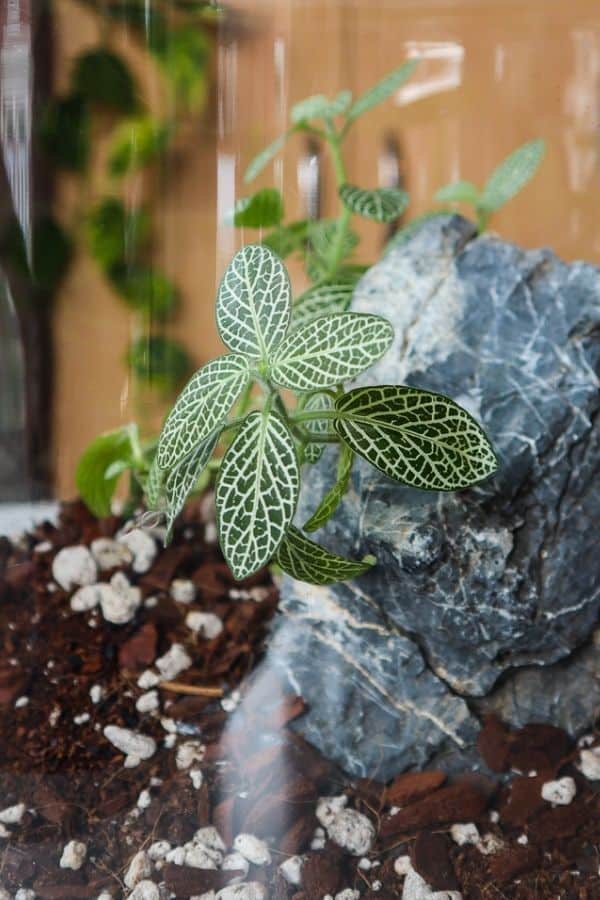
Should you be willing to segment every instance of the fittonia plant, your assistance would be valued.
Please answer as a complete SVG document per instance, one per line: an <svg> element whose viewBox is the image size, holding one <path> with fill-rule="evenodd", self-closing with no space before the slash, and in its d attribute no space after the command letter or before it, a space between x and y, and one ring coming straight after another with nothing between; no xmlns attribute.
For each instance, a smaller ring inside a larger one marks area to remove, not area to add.
<svg viewBox="0 0 600 900"><path fill-rule="evenodd" d="M351 312L332 313L297 322L288 275L280 258L266 246L248 245L238 252L226 270L218 292L216 313L219 332L229 352L204 366L189 381L166 420L146 486L149 505L165 510L169 528L220 445L226 450L213 464L218 468L215 492L218 534L222 552L236 579L243 579L273 560L284 570L299 579L321 584L360 575L374 563L374 558L350 561L319 546L303 533L322 526L334 512L348 485L355 454L399 482L426 490L455 491L484 480L497 469L496 457L487 438L473 417L448 397L411 387L388 385L343 390L343 383L353 379L385 354L394 338L390 323L378 316ZM293 524L303 472L302 463L316 460L326 443L339 445L338 478L302 529ZM281 392L283 388L296 399L288 405Z"/></svg>

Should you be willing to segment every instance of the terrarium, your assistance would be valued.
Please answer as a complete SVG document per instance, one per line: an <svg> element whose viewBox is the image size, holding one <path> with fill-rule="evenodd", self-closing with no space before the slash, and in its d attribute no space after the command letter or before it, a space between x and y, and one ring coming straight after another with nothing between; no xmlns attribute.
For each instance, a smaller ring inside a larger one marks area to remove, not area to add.
<svg viewBox="0 0 600 900"><path fill-rule="evenodd" d="M3 161L0 295L0 899L257 900L458 900L600 897L599 588L596 528L599 514L600 300L597 115L600 86L600 15L595 3L374 0L52 0L43 4L14 0L3 5L0 26L0 139Z"/></svg>

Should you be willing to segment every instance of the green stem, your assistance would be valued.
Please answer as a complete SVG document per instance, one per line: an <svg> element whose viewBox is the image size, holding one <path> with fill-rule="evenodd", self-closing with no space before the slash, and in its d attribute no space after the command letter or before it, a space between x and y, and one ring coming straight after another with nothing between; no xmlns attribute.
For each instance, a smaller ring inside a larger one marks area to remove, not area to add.
<svg viewBox="0 0 600 900"><path fill-rule="evenodd" d="M332 420L341 418L338 410L305 410L289 416L289 422L294 425L302 423L302 422L320 420Z"/></svg>
<svg viewBox="0 0 600 900"><path fill-rule="evenodd" d="M317 284L325 283L335 276L343 258L343 250L350 224L352 213L340 200L340 213L338 219L338 224L327 271ZM332 156L338 192L341 187L347 183L347 174L341 148L341 138L332 126L327 129L326 138Z"/></svg>

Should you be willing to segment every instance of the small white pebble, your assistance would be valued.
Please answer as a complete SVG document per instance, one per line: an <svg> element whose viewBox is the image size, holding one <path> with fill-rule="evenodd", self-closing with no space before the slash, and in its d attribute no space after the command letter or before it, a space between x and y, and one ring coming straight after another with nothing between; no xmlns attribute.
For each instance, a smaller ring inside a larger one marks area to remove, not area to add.
<svg viewBox="0 0 600 900"><path fill-rule="evenodd" d="M216 854L201 845L188 847L185 852L184 865L195 868L216 870L222 858L220 853Z"/></svg>
<svg viewBox="0 0 600 900"><path fill-rule="evenodd" d="M347 805L348 799L346 795L341 795L333 797L324 797L319 799L316 811L316 816L319 821L325 828L334 821L336 817Z"/></svg>
<svg viewBox="0 0 600 900"><path fill-rule="evenodd" d="M185 622L188 628L196 633L209 640L216 638L223 630L223 624L221 619L215 614L195 611L192 611L187 614Z"/></svg>
<svg viewBox="0 0 600 900"><path fill-rule="evenodd" d="M24 695L15 700L15 705L14 703L15 708L22 708L28 705L29 703L29 697Z"/></svg>
<svg viewBox="0 0 600 900"><path fill-rule="evenodd" d="M394 871L398 876L403 877L407 875L411 867L410 856L406 855L402 855L397 858L394 863Z"/></svg>
<svg viewBox="0 0 600 900"><path fill-rule="evenodd" d="M499 812L495 810L491 810L489 814L489 818L492 823L496 824L499 822L500 818Z"/></svg>
<svg viewBox="0 0 600 900"><path fill-rule="evenodd" d="M130 549L122 542L109 538L99 538L92 541L91 546L91 553L101 571L106 571L124 565L128 565L132 560L132 554Z"/></svg>
<svg viewBox="0 0 600 900"><path fill-rule="evenodd" d="M192 581L185 579L174 579L170 587L170 594L173 600L176 602L184 604L189 604L193 602L196 594L196 588Z"/></svg>
<svg viewBox="0 0 600 900"><path fill-rule="evenodd" d="M96 899L97 900L113 900L113 898L111 894L107 892L103 891Z"/></svg>
<svg viewBox="0 0 600 900"><path fill-rule="evenodd" d="M171 849L171 844L165 840L160 840L151 844L147 852L148 857L153 861L162 860L166 858Z"/></svg>
<svg viewBox="0 0 600 900"><path fill-rule="evenodd" d="M369 852L375 838L375 830L370 820L363 814L353 809L342 809L326 828L329 838L339 846L356 856L363 856Z"/></svg>
<svg viewBox="0 0 600 900"><path fill-rule="evenodd" d="M271 855L267 845L264 841L252 834L246 833L241 833L234 839L233 848L250 862L256 865L268 865L271 861Z"/></svg>
<svg viewBox="0 0 600 900"><path fill-rule="evenodd" d="M476 845L478 850L484 855L493 855L504 848L504 842L492 833L486 833Z"/></svg>
<svg viewBox="0 0 600 900"><path fill-rule="evenodd" d="M33 548L33 552L40 554L46 553L52 551L54 545L49 541L43 541L36 544Z"/></svg>
<svg viewBox="0 0 600 900"><path fill-rule="evenodd" d="M60 717L62 712L61 708L58 704L54 706L49 715L48 720L51 727L55 727Z"/></svg>
<svg viewBox="0 0 600 900"><path fill-rule="evenodd" d="M167 749L172 749L175 745L177 741L177 735L173 733L167 735L163 741L164 745Z"/></svg>
<svg viewBox="0 0 600 900"><path fill-rule="evenodd" d="M117 540L128 548L133 556L133 570L137 573L142 574L148 571L151 567L157 553L157 547L154 540L145 530L137 528L127 532L117 535Z"/></svg>
<svg viewBox="0 0 600 900"><path fill-rule="evenodd" d="M155 689L141 695L136 702L136 709L142 714L151 712L159 708L160 702L158 693Z"/></svg>
<svg viewBox="0 0 600 900"><path fill-rule="evenodd" d="M7 825L15 825L20 824L26 811L26 807L24 803L20 803L6 808L0 811L0 823Z"/></svg>
<svg viewBox="0 0 600 900"><path fill-rule="evenodd" d="M102 686L97 683L90 688L89 693L92 703L96 704L100 702L104 695L104 690Z"/></svg>
<svg viewBox="0 0 600 900"><path fill-rule="evenodd" d="M126 576L120 572L116 572L110 580L110 591L103 591L100 600L100 605L104 619L114 624L125 624L132 620L141 603L141 592L140 588L132 586Z"/></svg>
<svg viewBox="0 0 600 900"><path fill-rule="evenodd" d="M109 725L103 729L104 736L118 749L126 755L125 766L129 768L136 766L142 760L148 759L156 752L156 743L153 738L138 733L121 727Z"/></svg>
<svg viewBox="0 0 600 900"><path fill-rule="evenodd" d="M35 900L36 896L35 891L29 889L21 888L16 892L15 896L15 900Z"/></svg>
<svg viewBox="0 0 600 900"><path fill-rule="evenodd" d="M517 839L517 843L521 844L522 845L527 845L528 843L528 836L525 834L521 834Z"/></svg>
<svg viewBox="0 0 600 900"><path fill-rule="evenodd" d="M216 543L217 539L217 530L215 522L208 522L205 527L205 533L204 535L206 544L212 544Z"/></svg>
<svg viewBox="0 0 600 900"><path fill-rule="evenodd" d="M156 665L160 672L163 680L169 681L174 679L182 672L192 665L192 661L182 644L174 643L164 655L156 660Z"/></svg>
<svg viewBox="0 0 600 900"><path fill-rule="evenodd" d="M103 596L111 597L112 593L110 585L106 583L98 583L87 585L79 588L71 597L70 604L72 611L77 613L90 611L99 605Z"/></svg>
<svg viewBox="0 0 600 900"><path fill-rule="evenodd" d="M588 780L595 781L600 780L600 746L595 748L582 750L580 754L580 769L582 773Z"/></svg>
<svg viewBox="0 0 600 900"><path fill-rule="evenodd" d="M196 831L193 838L193 843L197 845L201 845L208 849L222 853L227 849L225 844L217 829L213 826L206 826Z"/></svg>
<svg viewBox="0 0 600 900"><path fill-rule="evenodd" d="M72 840L67 843L63 849L59 864L61 868L66 869L79 870L85 861L87 853L87 847L84 843Z"/></svg>
<svg viewBox="0 0 600 900"><path fill-rule="evenodd" d="M145 789L140 792L137 801L136 806L140 809L144 809L148 808L151 804L152 800L149 790Z"/></svg>
<svg viewBox="0 0 600 900"><path fill-rule="evenodd" d="M231 883L239 883L245 879L249 871L250 865L249 861L238 852L233 852L224 857L221 868L226 871L239 871L241 874L234 879Z"/></svg>
<svg viewBox="0 0 600 900"><path fill-rule="evenodd" d="M52 565L52 574L54 579L65 591L69 591L72 587L91 584L95 582L97 577L97 565L88 548L82 545L76 545L61 549L54 558Z"/></svg>
<svg viewBox="0 0 600 900"><path fill-rule="evenodd" d="M366 857L364 857L359 860L358 865L358 869L365 871L369 871L372 866L371 860Z"/></svg>
<svg viewBox="0 0 600 900"><path fill-rule="evenodd" d="M146 669L139 677L136 684L143 690L145 691L156 686L160 682L160 678L155 672L150 669Z"/></svg>
<svg viewBox="0 0 600 900"><path fill-rule="evenodd" d="M358 890L347 888L335 894L334 900L356 900L360 897L360 893ZM372 886L373 890L377 890L379 889ZM375 884L379 882L375 882Z"/></svg>
<svg viewBox="0 0 600 900"><path fill-rule="evenodd" d="M378 880L374 880L371 885L371 889L376 892L381 890L382 884L382 882Z"/></svg>
<svg viewBox="0 0 600 900"><path fill-rule="evenodd" d="M161 725L165 731L171 734L177 734L177 725L174 719L167 717L162 717L160 720Z"/></svg>
<svg viewBox="0 0 600 900"><path fill-rule="evenodd" d="M83 713L74 717L73 720L74 724L79 725L85 724L90 721L90 713Z"/></svg>
<svg viewBox="0 0 600 900"><path fill-rule="evenodd" d="M167 862L170 862L176 865L183 865L185 861L186 852L184 847L175 847L168 852L165 858Z"/></svg>
<svg viewBox="0 0 600 900"><path fill-rule="evenodd" d="M152 866L147 854L144 850L140 850L135 854L131 860L124 878L125 885L132 890L140 882L149 877L152 872Z"/></svg>
<svg viewBox="0 0 600 900"><path fill-rule="evenodd" d="M192 782L193 788L196 790L200 789L203 783L203 772L199 769L193 769L189 771L189 776Z"/></svg>
<svg viewBox="0 0 600 900"><path fill-rule="evenodd" d="M471 844L476 845L480 840L480 834L477 826L473 823L468 823L460 824L451 825L450 833L453 840L460 846L467 844Z"/></svg>
<svg viewBox="0 0 600 900"><path fill-rule="evenodd" d="M161 895L159 887L152 881L144 879L137 884L132 892L128 897L127 900L161 900Z"/></svg>
<svg viewBox="0 0 600 900"><path fill-rule="evenodd" d="M144 604L145 608L150 609L156 608L159 602L158 597L153 595L148 597L144 600Z"/></svg>
<svg viewBox="0 0 600 900"><path fill-rule="evenodd" d="M587 748L593 745L595 740L594 735L590 734L587 734L580 737L576 745L580 748Z"/></svg>
<svg viewBox="0 0 600 900"><path fill-rule="evenodd" d="M326 840L325 837L325 832L323 828L318 827L314 831L310 846L310 850L319 850L324 848Z"/></svg>
<svg viewBox="0 0 600 900"><path fill-rule="evenodd" d="M303 857L297 855L290 857L280 864L279 869L282 875L288 883L295 886L299 886L301 883L301 871L304 861Z"/></svg>
<svg viewBox="0 0 600 900"><path fill-rule="evenodd" d="M265 886L258 882L248 882L235 885L230 885L218 891L216 895L216 900L266 900L268 895Z"/></svg>
<svg viewBox="0 0 600 900"><path fill-rule="evenodd" d="M573 778L567 776L557 780L544 783L541 789L541 795L543 799L553 804L560 805L569 805L575 797L577 790Z"/></svg>
<svg viewBox="0 0 600 900"><path fill-rule="evenodd" d="M221 706L224 711L228 712L232 712L236 709L239 704L241 698L241 694L239 690L233 690L228 696L224 697L221 701Z"/></svg>

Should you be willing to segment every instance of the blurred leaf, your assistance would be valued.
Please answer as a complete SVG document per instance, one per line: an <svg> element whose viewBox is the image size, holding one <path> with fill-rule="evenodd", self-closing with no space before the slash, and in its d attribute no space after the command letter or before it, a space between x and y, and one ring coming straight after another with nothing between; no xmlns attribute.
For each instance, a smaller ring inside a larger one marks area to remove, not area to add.
<svg viewBox="0 0 600 900"><path fill-rule="evenodd" d="M322 220L309 223L308 236L313 251L307 254L306 265L306 271L312 281L317 281L324 277L338 277L335 273L331 271L336 248L339 225L337 220ZM358 236L353 230L349 229L345 232L343 242L339 256L339 261L342 262L349 257L359 242Z"/></svg>
<svg viewBox="0 0 600 900"><path fill-rule="evenodd" d="M291 128L283 134L279 136L253 158L246 170L244 177L244 182L249 183L253 180L280 151L284 146L287 140L297 128Z"/></svg>
<svg viewBox="0 0 600 900"><path fill-rule="evenodd" d="M148 335L140 338L133 342L127 353L126 361L134 375L140 380L168 395L178 388L188 376L193 368L191 359L183 346L177 341L168 338L162 335Z"/></svg>
<svg viewBox="0 0 600 900"><path fill-rule="evenodd" d="M121 295L131 307L141 312L150 320L163 320L167 318L174 312L178 298L178 293L175 284L160 271L148 267L140 266L130 267L124 264L118 264L110 270L110 280Z"/></svg>
<svg viewBox="0 0 600 900"><path fill-rule="evenodd" d="M165 150L171 133L169 126L157 121L150 116L141 116L126 120L119 125L115 131L112 138L109 151L108 166L110 173L115 176L120 176L140 168L151 162Z"/></svg>
<svg viewBox="0 0 600 900"><path fill-rule="evenodd" d="M233 224L238 227L249 227L256 228L278 226L284 215L283 199L279 191L274 188L265 188L248 197L239 198L232 213Z"/></svg>
<svg viewBox="0 0 600 900"><path fill-rule="evenodd" d="M139 37L151 52L159 53L164 50L167 40L167 25L163 13L157 8L155 3L148 3L141 0L119 0L119 2L105 3L101 4L100 12L115 21L124 23L137 32ZM98 9L97 0L87 0L88 3Z"/></svg>
<svg viewBox="0 0 600 900"><path fill-rule="evenodd" d="M276 253L280 258L284 259L293 253L302 249L307 239L308 220L302 220L285 225L281 225L275 229L262 239L262 244L268 247Z"/></svg>
<svg viewBox="0 0 600 900"><path fill-rule="evenodd" d="M73 95L55 99L50 102L43 115L40 136L42 146L49 159L59 168L80 172L85 168L89 155L89 135L90 125L89 112L86 102L81 96Z"/></svg>
<svg viewBox="0 0 600 900"><path fill-rule="evenodd" d="M321 94L311 96L303 100L298 102L292 107L291 114L291 120L295 124L315 118L324 119L332 119L344 112L352 101L352 93L348 90L343 90L332 100Z"/></svg>
<svg viewBox="0 0 600 900"><path fill-rule="evenodd" d="M170 81L176 102L191 112L197 112L202 109L207 96L209 45L205 32L196 25L183 25L169 32L165 48L158 54L166 75Z"/></svg>
<svg viewBox="0 0 600 900"><path fill-rule="evenodd" d="M99 517L110 515L111 502L120 474L118 463L123 463L126 469L133 464L133 452L131 438L131 429L137 429L133 424L120 429L102 434L89 444L79 460L76 470L76 486L82 498L92 513Z"/></svg>
<svg viewBox="0 0 600 900"><path fill-rule="evenodd" d="M449 208L441 210L434 210L426 212L416 217L409 222L396 232L387 244L384 251L386 253L395 248L403 245L409 241L418 231L422 224L430 220L453 214L453 210Z"/></svg>
<svg viewBox="0 0 600 900"><path fill-rule="evenodd" d="M463 202L472 204L476 206L479 200L479 190L472 182L461 180L447 185L439 189L435 195L435 200L442 203L455 202Z"/></svg>
<svg viewBox="0 0 600 900"><path fill-rule="evenodd" d="M542 160L545 152L545 144L543 140L537 139L525 143L509 155L494 171L488 180L480 198L480 207L487 212L494 212L515 196L532 179Z"/></svg>
<svg viewBox="0 0 600 900"><path fill-rule="evenodd" d="M137 106L135 82L129 69L119 56L102 48L81 53L75 61L71 78L73 91L89 102L123 112L133 112Z"/></svg>
<svg viewBox="0 0 600 900"><path fill-rule="evenodd" d="M408 193L402 189L385 187L367 190L348 184L343 184L339 190L339 194L345 206L353 212L378 223L386 223L398 218L407 207L409 199Z"/></svg>
<svg viewBox="0 0 600 900"><path fill-rule="evenodd" d="M364 113L385 100L393 94L404 83L410 78L419 61L417 60L410 60L399 67L385 77L355 101L348 114L348 119L351 121L357 118Z"/></svg>
<svg viewBox="0 0 600 900"><path fill-rule="evenodd" d="M150 223L147 213L142 210L127 211L121 201L116 198L106 198L98 203L89 213L87 221L87 239L90 253L106 272L136 253L140 246L148 237Z"/></svg>
<svg viewBox="0 0 600 900"><path fill-rule="evenodd" d="M72 244L66 233L55 219L49 216L36 221L33 230L33 271L30 271L22 231L18 223L14 221L7 231L2 241L2 249L17 271L32 278L36 286L42 290L50 293L54 291L67 270L72 254Z"/></svg>

